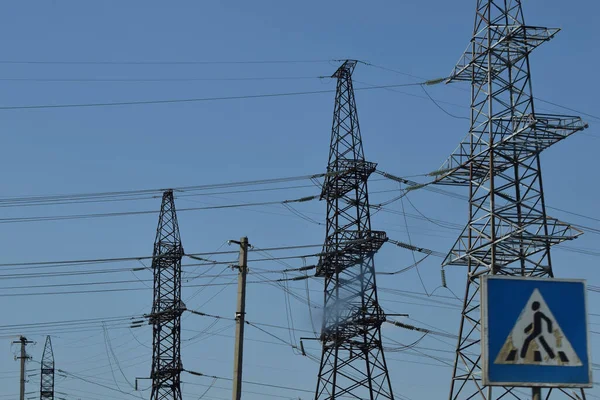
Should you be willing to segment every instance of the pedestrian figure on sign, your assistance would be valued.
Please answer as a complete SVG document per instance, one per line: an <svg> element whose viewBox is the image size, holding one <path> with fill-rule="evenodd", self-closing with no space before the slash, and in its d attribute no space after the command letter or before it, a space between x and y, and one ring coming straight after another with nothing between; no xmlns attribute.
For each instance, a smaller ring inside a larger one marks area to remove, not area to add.
<svg viewBox="0 0 600 400"><path fill-rule="evenodd" d="M551 359L555 359L555 354L552 349L548 344L543 335L542 320L546 321L548 333L552 334L553 330L552 322L543 312L539 311L540 303L536 301L534 301L531 306L534 313L533 322L526 327L524 331L526 334L529 333L529 335L525 340L521 349L520 357L525 359L530 343L537 338L548 355Z"/></svg>

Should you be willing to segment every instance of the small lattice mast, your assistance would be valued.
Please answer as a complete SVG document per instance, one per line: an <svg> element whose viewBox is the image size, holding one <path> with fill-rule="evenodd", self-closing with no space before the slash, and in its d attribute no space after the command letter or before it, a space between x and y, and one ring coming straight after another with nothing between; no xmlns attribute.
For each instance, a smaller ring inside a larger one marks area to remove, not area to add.
<svg viewBox="0 0 600 400"><path fill-rule="evenodd" d="M153 352L151 377L152 381L151 400L181 400L180 375L182 368L180 349L180 319L185 307L181 300L181 260L184 253L180 237L172 189L162 195L162 202L154 247L152 267L154 272L154 296L152 312L150 316L150 322L153 327Z"/></svg>
<svg viewBox="0 0 600 400"><path fill-rule="evenodd" d="M54 400L54 386L55 364L51 340L50 336L47 335L41 362L41 372L40 395L40 400Z"/></svg>

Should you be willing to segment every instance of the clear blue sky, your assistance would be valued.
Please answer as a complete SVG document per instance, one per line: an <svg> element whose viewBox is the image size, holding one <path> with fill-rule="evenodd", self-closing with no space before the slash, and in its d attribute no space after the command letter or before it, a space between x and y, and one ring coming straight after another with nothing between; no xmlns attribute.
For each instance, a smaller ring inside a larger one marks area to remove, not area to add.
<svg viewBox="0 0 600 400"><path fill-rule="evenodd" d="M470 40L476 1L303 1L204 2L112 1L53 1L0 3L0 33L3 45L0 61L238 61L358 59L420 77L439 78L449 73ZM2 137L2 197L160 188L315 174L324 171L327 161L333 103L333 93L302 96L208 102L68 109L0 110ZM333 80L316 78L333 74L339 62L275 64L139 65L73 64L0 64L0 106L135 101L233 96L335 89ZM356 93L366 156L384 170L404 177L436 170L468 131L468 121L446 115L427 99L419 87L362 91ZM531 56L535 96L598 116L598 1L526 1L524 5L527 24L561 27L563 31ZM150 326L129 330L126 323L107 323L106 333L99 323L84 329L80 326L51 331L58 367L87 379L57 377L56 390L65 399L116 399L149 398L149 391L134 392L126 381L150 375L151 335ZM1 263L151 255L157 215L0 225ZM0 294L99 289L110 287L139 288L143 290L108 293L1 297L3 325L140 315L151 310L151 272L2 280ZM323 243L324 229L278 205L255 208L186 212L179 215L183 244L188 253L233 249L223 242L246 235L257 248ZM597 155L600 143L599 119L585 117L591 128L543 153L543 166L547 205L597 218ZM413 400L446 398L448 390L455 340L439 336L427 337L411 350L397 351L421 336L386 325L384 333L391 378L396 394ZM310 399L319 365L266 333L248 326L244 379L305 390L301 391L246 384L244 399ZM388 313L410 313L409 323L451 333L458 332L459 308L450 291L440 288L428 299L415 269L400 275L379 277L381 303ZM186 369L227 378L232 374L233 329L230 322L190 315L183 320L183 362ZM251 283L248 289L247 320L286 327L293 318L295 337L287 329L267 328L269 332L290 343L313 335L307 304L289 296L289 310L283 290L263 283ZM217 267L185 267L184 299L189 308L231 318L235 309L235 286L189 287L209 283L232 283L232 271ZM373 227L387 231L391 238L446 252L459 232L424 221L407 201L392 203L388 209L410 213L408 229L402 215L382 211L373 217ZM30 348L28 398L39 397L39 366L44 340L42 328L0 330L0 399L15 399L18 392L18 363L13 360L15 335L22 333L38 343ZM556 276L588 278L590 285L600 285L598 235L591 232L553 252ZM318 188L305 181L272 185L286 190L177 198L177 207L293 199L318 193ZM159 209L159 198L142 201L2 209L0 218ZM428 192L415 192L409 199L425 216L464 226L467 215L466 202ZM355 71L355 86L413 83L419 79L360 64ZM469 100L465 87L434 86L429 91L448 112L466 118ZM414 262L411 253L387 244L375 261L378 271L396 271ZM184 398L199 399L213 379L182 375ZM439 259L431 257L419 269L428 293L440 285ZM144 282L89 287L9 289L22 286L139 279ZM322 282L312 278L307 291L303 282L289 284L293 293L321 305ZM397 186L374 175L371 189L374 203L394 197ZM274 262L251 263L250 281L281 278L281 274L256 275L256 271L288 268ZM324 221L324 204L312 201L295 207L315 221ZM218 380L203 399L230 399L230 381ZM460 296L464 291L464 269L456 268L448 271L448 286ZM551 216L599 229L599 222L549 209ZM253 77L302 79L172 81L176 79L215 79ZM94 269L140 267L136 262L81 267ZM600 313L599 293L589 293L590 312ZM93 80L171 79L158 82L89 82ZM315 248L271 254L278 256L308 254L319 250ZM538 110L573 113L538 102ZM318 342L308 341L305 349L318 356ZM292 268L304 265L299 258L287 261ZM319 309L313 309L313 322L319 328ZM593 315L591 329L597 330L600 317ZM23 267L9 273L40 272ZM216 258L234 262L235 255ZM598 335L592 334L593 344L598 347Z"/></svg>

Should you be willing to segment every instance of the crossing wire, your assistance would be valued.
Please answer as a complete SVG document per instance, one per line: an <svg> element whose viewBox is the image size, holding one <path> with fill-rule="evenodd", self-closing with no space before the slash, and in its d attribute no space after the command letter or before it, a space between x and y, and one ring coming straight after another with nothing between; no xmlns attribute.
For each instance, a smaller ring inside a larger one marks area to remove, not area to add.
<svg viewBox="0 0 600 400"><path fill-rule="evenodd" d="M145 65L236 65L259 64L296 64L319 63L329 63L333 61L341 61L333 59L313 59L309 60L188 60L146 61L105 61L99 60L95 61L91 60L88 61L84 60L0 60L0 64L23 64L46 65L134 65L138 66Z"/></svg>
<svg viewBox="0 0 600 400"><path fill-rule="evenodd" d="M142 189L123 191L115 191L95 192L64 194L9 197L0 197L0 205L8 205L22 206L25 204L42 202L99 199L106 199L127 197L152 194L162 195L164 188L150 188L148 189ZM298 181L322 178L328 175L327 173L313 174L253 180L197 185L180 186L170 188L179 196L184 192L191 192L240 187L265 185ZM257 190L269 190L265 188Z"/></svg>
<svg viewBox="0 0 600 400"><path fill-rule="evenodd" d="M330 89L326 90L302 91L295 92L269 93L246 95L213 97L176 99L146 100L135 101L84 103L56 104L43 104L31 105L9 106L0 106L0 110L8 111L13 110L53 109L93 108L98 107L115 107L120 106L143 105L177 104L186 103L195 103L236 100L243 100L265 98L275 98L301 96L322 94L335 93L336 89ZM355 88L354 91L364 91L378 89L415 86L420 85L419 83L409 83L407 84L396 84Z"/></svg>

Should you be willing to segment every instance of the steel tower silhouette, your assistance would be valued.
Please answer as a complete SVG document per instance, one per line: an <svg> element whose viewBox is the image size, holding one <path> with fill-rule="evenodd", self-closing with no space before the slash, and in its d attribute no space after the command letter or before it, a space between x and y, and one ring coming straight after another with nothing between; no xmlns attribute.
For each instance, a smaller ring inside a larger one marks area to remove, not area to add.
<svg viewBox="0 0 600 400"><path fill-rule="evenodd" d="M54 400L54 379L55 367L53 351L50 336L47 336L42 357L41 364L40 396L40 400Z"/></svg>
<svg viewBox="0 0 600 400"><path fill-rule="evenodd" d="M541 172L540 153L550 146L587 127L579 117L541 114L535 111L532 91L529 55L535 48L554 37L559 30L525 25L521 0L477 0L477 5L473 37L469 46L449 78L447 82L464 81L471 83L471 123L469 133L443 167L438 183L469 187L469 223L444 261L444 266L454 265L467 266L468 274L459 332L459 336L449 399L516 399L530 396L512 387L482 387L481 380L479 278L486 274L495 274L537 277L554 277L550 250L552 246L576 237L582 233L567 224L550 217L546 213ZM561 391L564 397L576 399L573 390L549 389L546 399Z"/></svg>
<svg viewBox="0 0 600 400"><path fill-rule="evenodd" d="M324 313L321 337L322 353L315 400L346 398L369 399L393 399L393 395L382 346L380 328L385 319L384 312L378 304L373 256L387 239L385 232L371 230L367 180L377 164L365 161L352 82L352 74L357 62L347 59L332 77L337 78L337 86L327 175L323 185L321 199L327 201L326 239L318 265L316 275L324 278Z"/></svg>
<svg viewBox="0 0 600 400"><path fill-rule="evenodd" d="M180 317L185 308L181 300L181 260L184 253L180 236L172 189L162 195L162 202L154 247L152 266L154 273L154 296L152 312L149 316L149 320L153 327L153 353L151 377L152 381L151 400L178 400L182 399L180 385L180 375L182 368L180 353Z"/></svg>

